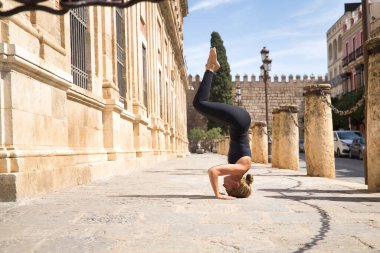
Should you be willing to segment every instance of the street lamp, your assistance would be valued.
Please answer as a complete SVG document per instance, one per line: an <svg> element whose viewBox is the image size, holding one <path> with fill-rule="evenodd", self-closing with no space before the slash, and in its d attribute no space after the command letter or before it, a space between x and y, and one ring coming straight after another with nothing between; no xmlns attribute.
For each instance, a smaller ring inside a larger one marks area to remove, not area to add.
<svg viewBox="0 0 380 253"><path fill-rule="evenodd" d="M271 65L272 61L269 57L269 50L265 47L263 47L262 51L261 49L261 54L263 65L262 64L260 68L261 70L261 75L262 75L264 79L265 89L265 106L266 122L268 129L269 127L268 107L268 87L267 82L269 75L269 71L271 71Z"/></svg>
<svg viewBox="0 0 380 253"><path fill-rule="evenodd" d="M268 88L267 81L269 77L269 71L271 71L271 65L272 61L269 57L269 50L265 47L263 47L263 48L260 53L261 53L261 57L263 63L260 68L261 70L261 75L263 76L265 87L265 112L267 129L269 129L269 125L268 106ZM268 161L271 162L271 141L269 141L269 134L268 136Z"/></svg>

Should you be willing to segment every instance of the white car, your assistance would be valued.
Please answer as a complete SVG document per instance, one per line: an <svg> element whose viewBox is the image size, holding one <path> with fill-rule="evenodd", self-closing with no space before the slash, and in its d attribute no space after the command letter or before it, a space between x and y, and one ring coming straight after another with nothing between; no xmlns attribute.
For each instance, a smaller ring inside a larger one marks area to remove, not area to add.
<svg viewBox="0 0 380 253"><path fill-rule="evenodd" d="M335 131L333 132L334 142L334 152L337 157L348 156L349 154L350 149L350 145L352 144L353 139L357 138L358 137L362 137L362 134L358 131Z"/></svg>

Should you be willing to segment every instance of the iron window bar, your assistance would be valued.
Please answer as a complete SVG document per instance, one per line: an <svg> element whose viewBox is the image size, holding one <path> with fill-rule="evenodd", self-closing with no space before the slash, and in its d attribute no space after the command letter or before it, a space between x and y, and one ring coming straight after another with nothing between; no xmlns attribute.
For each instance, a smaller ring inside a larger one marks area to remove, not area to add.
<svg viewBox="0 0 380 253"><path fill-rule="evenodd" d="M4 2L10 0L0 0L0 17L7 17L26 11L42 11L57 15L63 15L71 9L82 7L91 6L102 6L123 8L127 8L141 2L148 2L157 3L165 1L169 0L59 0L60 9L56 9L49 7L45 5L41 5L41 3L49 1L50 0L14 0L12 1L22 4L9 10L1 10Z"/></svg>

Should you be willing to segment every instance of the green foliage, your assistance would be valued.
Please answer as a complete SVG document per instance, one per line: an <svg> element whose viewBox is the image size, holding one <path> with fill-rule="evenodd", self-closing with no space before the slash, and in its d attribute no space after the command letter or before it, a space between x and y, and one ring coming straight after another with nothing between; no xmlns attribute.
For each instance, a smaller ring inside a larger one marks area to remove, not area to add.
<svg viewBox="0 0 380 253"><path fill-rule="evenodd" d="M222 129L218 127L219 128L213 128L207 131L206 134L206 141L215 141L221 138L222 136Z"/></svg>
<svg viewBox="0 0 380 253"><path fill-rule="evenodd" d="M334 113L333 114L333 123L334 129L349 129L349 122L348 117L351 117L351 124L354 125L359 125L363 123L364 121L364 105L363 105L355 112L353 114L345 116L340 116ZM344 95L340 98L333 98L332 101L333 106L343 111L351 109L362 97L364 92L364 89L365 88L361 87L356 90L347 94Z"/></svg>
<svg viewBox="0 0 380 253"><path fill-rule="evenodd" d="M228 104L232 104L232 87L233 87L232 83L231 72L222 38L217 32L212 32L211 37L211 47L215 47L217 52L217 57L219 62L221 66L220 68L216 73L215 77L213 78L211 91L209 100L213 102L219 102ZM224 134L228 132L228 128L227 126L215 121L209 120L208 123L208 129L220 127Z"/></svg>
<svg viewBox="0 0 380 253"><path fill-rule="evenodd" d="M189 132L188 137L191 142L197 142L201 141L201 140L206 138L206 132L203 130L199 128L192 128Z"/></svg>
<svg viewBox="0 0 380 253"><path fill-rule="evenodd" d="M215 143L218 139L222 138L222 129L218 127L216 128L209 129L206 133L206 135L203 145L204 143L204 148L205 146L208 150L212 151L215 145Z"/></svg>
<svg viewBox="0 0 380 253"><path fill-rule="evenodd" d="M202 129L198 128L192 128L189 132L188 137L192 147L193 146L194 146L198 144L198 143L202 143L202 146L208 148L206 149L212 150L213 147L215 143L218 139L222 138L222 129L220 128L213 128L207 131L207 132Z"/></svg>

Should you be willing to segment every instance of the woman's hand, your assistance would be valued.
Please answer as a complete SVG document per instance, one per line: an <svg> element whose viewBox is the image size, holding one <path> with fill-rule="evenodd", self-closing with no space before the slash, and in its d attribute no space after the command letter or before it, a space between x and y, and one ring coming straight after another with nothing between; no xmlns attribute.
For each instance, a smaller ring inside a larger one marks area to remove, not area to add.
<svg viewBox="0 0 380 253"><path fill-rule="evenodd" d="M228 200L232 200L236 198L234 197L232 197L227 195L221 194L219 194L215 197L218 199Z"/></svg>

